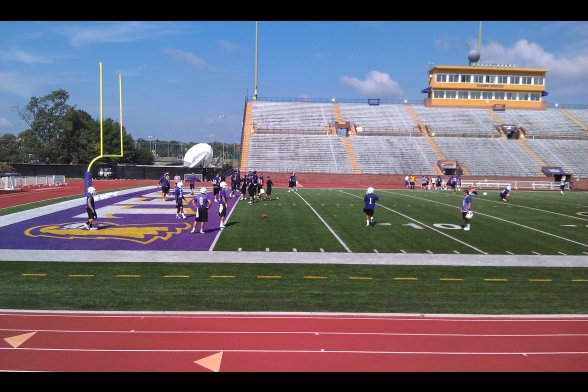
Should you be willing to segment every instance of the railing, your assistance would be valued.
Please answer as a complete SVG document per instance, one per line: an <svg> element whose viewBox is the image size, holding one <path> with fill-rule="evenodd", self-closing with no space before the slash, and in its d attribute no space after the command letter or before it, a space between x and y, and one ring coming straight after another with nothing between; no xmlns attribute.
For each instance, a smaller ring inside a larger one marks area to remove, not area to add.
<svg viewBox="0 0 588 392"><path fill-rule="evenodd" d="M65 179L65 175L39 176L25 176L11 175L8 175L0 177L0 189L9 190L19 189L24 187L31 186L55 186L66 185Z"/></svg>
<svg viewBox="0 0 588 392"><path fill-rule="evenodd" d="M564 104L554 103L550 103L549 102L548 107L553 108L573 109L588 109L588 105L582 104Z"/></svg>
<svg viewBox="0 0 588 392"><path fill-rule="evenodd" d="M362 99L316 98L285 97L259 97L255 100L251 97L246 97L246 102L252 101L253 102L292 102L315 103L357 103L369 105L370 100L374 100L368 98ZM420 105L424 104L422 100L393 99L379 99L380 104L397 104Z"/></svg>
<svg viewBox="0 0 588 392"><path fill-rule="evenodd" d="M464 188L472 187L478 189L503 189L510 185L513 189L518 190L528 189L535 190L560 190L560 182L544 181L519 181L477 180L461 180L461 187ZM569 182L566 182L565 189L570 190Z"/></svg>

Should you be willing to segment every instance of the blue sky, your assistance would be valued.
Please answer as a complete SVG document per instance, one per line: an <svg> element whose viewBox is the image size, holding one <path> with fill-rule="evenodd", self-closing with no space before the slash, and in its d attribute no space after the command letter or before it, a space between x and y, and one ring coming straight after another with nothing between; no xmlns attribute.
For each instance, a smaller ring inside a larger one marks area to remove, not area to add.
<svg viewBox="0 0 588 392"><path fill-rule="evenodd" d="M103 62L104 117L118 118L118 73L123 75L123 118L126 129L135 139L148 137L201 142L219 141L239 143L245 98L252 95L254 86L255 21L205 21L93 22L0 21L0 134L8 133L17 134L27 128L13 109L16 105L24 108L32 96L42 96L61 88L70 93L70 103L98 118L99 112L99 62ZM467 65L468 46L477 48L479 21L412 21L378 22L330 21L322 22L269 21L259 23L259 97L364 98L424 99L420 90L426 86L428 68L432 65ZM500 21L483 23L482 62L512 63L519 66L548 68L547 80L548 102L588 104L588 22L533 22Z"/></svg>

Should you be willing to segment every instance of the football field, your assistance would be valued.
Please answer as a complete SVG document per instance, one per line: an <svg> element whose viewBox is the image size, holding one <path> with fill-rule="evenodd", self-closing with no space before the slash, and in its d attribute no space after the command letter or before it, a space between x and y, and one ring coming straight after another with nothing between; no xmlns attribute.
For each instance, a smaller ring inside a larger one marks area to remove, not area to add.
<svg viewBox="0 0 588 392"><path fill-rule="evenodd" d="M230 217L231 225L218 240L214 250L250 251L391 253L527 255L588 255L588 194L581 192L569 192L562 195L558 192L513 192L509 202L501 202L497 191L479 192L472 200L473 217L470 231L461 230L463 222L460 209L463 196L462 192L407 190L375 190L379 197L374 216L375 224L367 227L362 210L364 191L357 189L307 189L296 192L278 191L276 199L251 205L241 202ZM261 214L267 214L268 218L261 218Z"/></svg>
<svg viewBox="0 0 588 392"><path fill-rule="evenodd" d="M253 311L517 314L584 314L588 312L588 194L583 192L513 192L509 202L501 202L497 191L480 192L472 201L473 217L470 231L463 231L460 209L463 194L446 191L375 190L379 198L374 215L376 223L366 226L363 210L364 189L321 189L301 188L297 193L276 187L272 200L253 203L231 198L225 230L218 230L217 203L213 203L205 234L190 233L194 213L187 209L188 220L176 219L173 201L162 202L159 192L150 187L119 192L120 196L98 201L98 231L83 231L83 204L77 199L3 216L0 222L1 249L0 266L0 309Z"/></svg>

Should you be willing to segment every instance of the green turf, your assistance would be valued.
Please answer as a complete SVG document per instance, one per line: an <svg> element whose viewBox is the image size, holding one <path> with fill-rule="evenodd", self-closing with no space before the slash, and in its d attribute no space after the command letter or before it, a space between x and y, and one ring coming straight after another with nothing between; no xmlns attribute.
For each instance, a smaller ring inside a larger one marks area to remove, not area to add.
<svg viewBox="0 0 588 392"><path fill-rule="evenodd" d="M0 262L0 308L27 309L191 311L276 311L343 312L430 313L518 314L588 314L588 268L540 268L417 266L392 266L260 264L112 263ZM95 275L92 277L72 277L68 275ZM140 277L117 277L117 275L140 275ZM22 274L46 274L46 276L26 276ZM490 281L484 279L507 279Z"/></svg>
<svg viewBox="0 0 588 392"><path fill-rule="evenodd" d="M380 199L375 212L376 226L366 227L363 212L363 189L303 189L297 193L277 189L275 195L280 199L249 205L242 201L238 203L229 220L229 225L215 246L215 250L254 250L287 251L344 251L348 249L353 252L463 254L503 254L588 255L588 205L586 192L567 192L564 197L557 192L515 192L508 203L501 202L496 191L488 191L488 195L474 196L472 230L468 232L461 229L462 219L459 208L464 195L441 191L376 190ZM580 216L579 212L586 212L587 216ZM269 218L261 218L261 214L267 214Z"/></svg>

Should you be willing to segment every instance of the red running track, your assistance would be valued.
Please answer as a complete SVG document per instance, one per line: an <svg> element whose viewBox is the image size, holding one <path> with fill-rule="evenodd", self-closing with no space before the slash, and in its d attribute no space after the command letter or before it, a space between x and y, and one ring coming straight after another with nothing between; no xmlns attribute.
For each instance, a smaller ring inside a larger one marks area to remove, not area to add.
<svg viewBox="0 0 588 392"><path fill-rule="evenodd" d="M115 371L138 372L157 371L208 372L217 370L194 362L212 356L219 372L364 372L419 371L442 372L452 371L553 372L588 372L588 317L568 318L563 317L545 318L438 317L396 316L216 314L59 313L0 312L0 371ZM30 338L17 338L25 333Z"/></svg>
<svg viewBox="0 0 588 392"><path fill-rule="evenodd" d="M23 188L23 191L0 194L0 209L42 201L77 195L84 197L84 179L67 179L67 185L38 187L29 187ZM158 181L152 180L93 180L93 186L101 193L112 190L129 187L135 187L151 185L156 186Z"/></svg>

